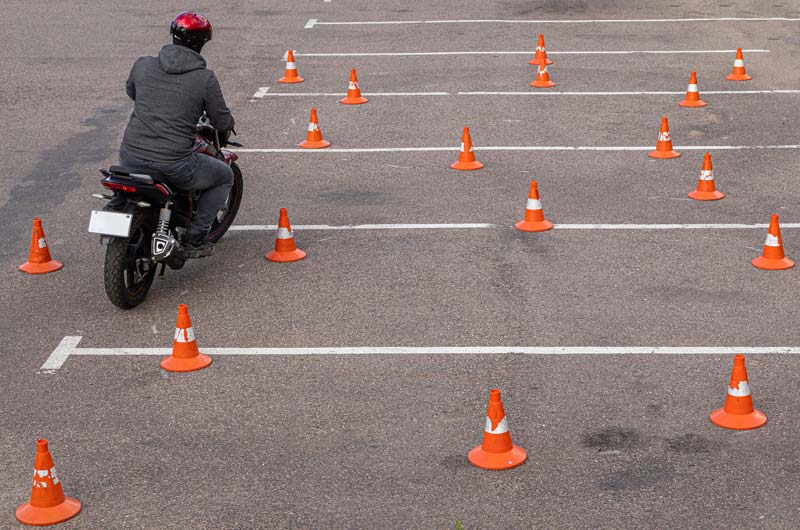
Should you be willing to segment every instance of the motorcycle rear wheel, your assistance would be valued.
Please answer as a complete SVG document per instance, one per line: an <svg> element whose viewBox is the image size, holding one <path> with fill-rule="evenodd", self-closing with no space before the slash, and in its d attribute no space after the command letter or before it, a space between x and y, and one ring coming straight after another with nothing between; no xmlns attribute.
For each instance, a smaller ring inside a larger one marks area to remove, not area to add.
<svg viewBox="0 0 800 530"><path fill-rule="evenodd" d="M230 191L225 208L219 212L212 224L207 238L210 242L214 243L220 240L232 224L237 214L241 203L243 191L243 179L241 171L236 163L232 163L231 168L234 174L233 185Z"/></svg>
<svg viewBox="0 0 800 530"><path fill-rule="evenodd" d="M129 238L113 238L107 247L104 268L104 281L106 293L110 301L119 308L130 309L139 305L144 301L154 280L158 264L149 260L151 253L151 239L155 230L156 216L153 211L137 209L133 212Z"/></svg>

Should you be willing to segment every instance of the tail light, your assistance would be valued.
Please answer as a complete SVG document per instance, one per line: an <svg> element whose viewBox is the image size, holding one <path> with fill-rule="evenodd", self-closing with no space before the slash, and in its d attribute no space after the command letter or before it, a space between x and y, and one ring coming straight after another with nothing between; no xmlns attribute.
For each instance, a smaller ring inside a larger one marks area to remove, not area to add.
<svg viewBox="0 0 800 530"><path fill-rule="evenodd" d="M106 181L105 180L101 182L103 186L109 189L126 193L136 193L138 189L134 186L122 184Z"/></svg>

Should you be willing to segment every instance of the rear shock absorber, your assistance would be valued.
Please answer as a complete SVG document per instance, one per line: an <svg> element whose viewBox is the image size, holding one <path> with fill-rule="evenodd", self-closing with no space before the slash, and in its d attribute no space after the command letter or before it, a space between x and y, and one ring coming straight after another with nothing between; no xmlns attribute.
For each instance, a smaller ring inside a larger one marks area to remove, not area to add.
<svg viewBox="0 0 800 530"><path fill-rule="evenodd" d="M155 261L162 261L170 256L178 245L176 240L171 233L169 227L172 212L170 208L173 203L167 203L160 209L158 221L156 227L156 231L153 235L152 240L152 256Z"/></svg>
<svg viewBox="0 0 800 530"><path fill-rule="evenodd" d="M165 206L160 209L158 223L157 221L156 233L159 235L170 236L169 225L171 217L171 203L167 203Z"/></svg>

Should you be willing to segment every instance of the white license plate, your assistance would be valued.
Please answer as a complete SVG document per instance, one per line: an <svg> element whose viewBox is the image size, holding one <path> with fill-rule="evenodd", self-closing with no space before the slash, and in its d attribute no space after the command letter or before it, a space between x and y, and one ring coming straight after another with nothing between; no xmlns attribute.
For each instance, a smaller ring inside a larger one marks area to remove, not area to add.
<svg viewBox="0 0 800 530"><path fill-rule="evenodd" d="M124 238L128 238L132 218L132 214L104 211L92 211L88 232L93 233Z"/></svg>

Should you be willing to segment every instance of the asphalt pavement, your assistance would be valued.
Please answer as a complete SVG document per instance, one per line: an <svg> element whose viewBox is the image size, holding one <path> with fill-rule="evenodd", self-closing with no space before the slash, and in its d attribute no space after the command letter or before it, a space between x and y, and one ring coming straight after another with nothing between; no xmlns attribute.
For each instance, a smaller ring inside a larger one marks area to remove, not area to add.
<svg viewBox="0 0 800 530"><path fill-rule="evenodd" d="M83 511L62 528L454 529L591 528L799 528L800 504L796 375L800 359L779 349L800 347L799 270L760 271L749 264L761 251L771 213L780 214L787 255L800 260L797 107L800 96L800 8L789 1L635 2L628 0L405 4L344 0L262 4L248 0L194 6L214 23L214 38L204 51L237 118L245 193L235 228L218 244L216 254L158 278L145 304L125 312L111 305L102 288L103 247L86 231L90 210L101 207L98 168L112 165L130 108L123 86L133 60L167 43L169 22L184 2L51 2L45 17L40 6L10 0L0 21L0 99L5 143L0 158L0 308L0 450L0 528L17 528L13 510L28 499L36 439L47 437L66 493L83 502ZM528 461L514 470L491 472L472 467L465 456L481 439L490 388L501 389L514 442L528 451ZM734 353L747 347L769 352L746 357L755 404L770 420L761 430L735 433L712 425L707 414L723 404ZM178 303L188 304L200 348L244 348L252 354L216 356L210 368L190 374L168 374L144 348L170 348ZM22 274L34 216L42 217L51 253L65 268L42 277ZM306 259L289 265L266 262L281 206L287 208ZM517 232L531 179L538 181L546 217L558 225L551 233ZM545 34L555 94L533 94L531 58L539 32ZM716 184L727 198L708 204L690 200L706 150L712 153ZM70 355L57 370L40 370L64 337L81 337L79 348L114 348L115 356ZM363 348L404 347L400 354L263 355L264 348ZM650 160L644 147L655 146L661 115L667 116L680 159ZM304 137L312 105L334 152L292 150ZM469 125L482 171L452 171L463 127ZM487 353L502 348L617 348L612 353L527 355ZM337 103L354 66L369 104L352 107ZM704 109L679 108L691 71L697 70ZM282 54L293 48L303 84L281 86ZM744 48L750 83L726 82L737 46ZM635 348L722 348L714 354L630 353Z"/></svg>

